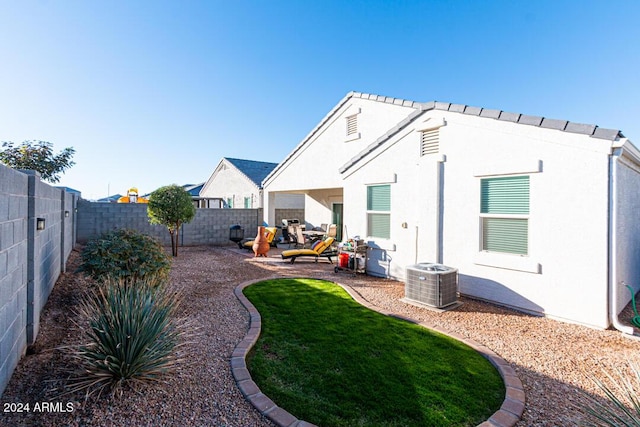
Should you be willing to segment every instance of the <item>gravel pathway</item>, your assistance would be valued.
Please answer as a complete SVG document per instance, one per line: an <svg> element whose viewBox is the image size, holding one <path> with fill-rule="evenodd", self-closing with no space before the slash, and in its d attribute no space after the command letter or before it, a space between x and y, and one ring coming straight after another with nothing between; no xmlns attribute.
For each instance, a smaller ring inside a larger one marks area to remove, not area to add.
<svg viewBox="0 0 640 427"><path fill-rule="evenodd" d="M79 344L80 330L74 323L73 309L82 288L88 286L85 277L67 272L57 284L43 313L38 342L21 361L0 401L5 407L7 403L29 403L32 409L29 413L4 412L0 417L0 425L13 426L31 425L40 426L273 426L242 397L230 372L229 360L235 346L245 336L249 317L233 294L234 287L241 282L275 275L325 278L348 285L373 305L422 321L426 321L484 344L513 365L524 386L526 394L526 409L518 426L564 426L581 425L583 396L581 390L600 398L601 394L583 372L588 372L603 377L601 370L616 367L627 371L627 360L638 360L640 342L625 337L613 330L602 331L527 315L466 298L460 299L464 304L455 310L439 313L405 304L398 300L404 296L404 284L395 281L364 276L337 275L326 261L315 263L300 258L295 264L284 263L272 252L269 258L256 259L228 247L185 247L173 262L171 275L173 287L184 295L181 314L197 327L183 352L188 362L159 387L140 387L125 391L123 398L105 396L84 401L79 395L62 395L63 387L73 363L63 347ZM34 404L44 402L74 404L73 412L34 412ZM74 252L67 270L73 273L78 256Z"/></svg>

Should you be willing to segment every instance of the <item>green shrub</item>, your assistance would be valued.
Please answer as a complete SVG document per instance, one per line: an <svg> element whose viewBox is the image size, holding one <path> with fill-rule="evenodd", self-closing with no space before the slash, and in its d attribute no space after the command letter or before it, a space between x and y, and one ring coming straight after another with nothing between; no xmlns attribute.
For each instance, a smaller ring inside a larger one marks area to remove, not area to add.
<svg viewBox="0 0 640 427"><path fill-rule="evenodd" d="M79 269L100 281L110 278L122 279L130 281L135 281L139 279L147 279L153 276L162 281L167 278L170 268L170 260L160 243L153 238L133 230L120 229L105 233L96 239L89 241L82 251L82 263Z"/></svg>
<svg viewBox="0 0 640 427"><path fill-rule="evenodd" d="M179 301L176 296L168 293L166 286L157 286L153 281L141 280L134 283L121 280L110 279L101 284L86 295L81 304L80 313L88 322L87 335L90 343L78 347L74 355L79 360L82 367L82 374L72 382L71 391L86 390L87 395L109 389L114 393L124 384L161 381L163 376L174 368L177 360L176 354L184 329L175 318L174 314Z"/></svg>

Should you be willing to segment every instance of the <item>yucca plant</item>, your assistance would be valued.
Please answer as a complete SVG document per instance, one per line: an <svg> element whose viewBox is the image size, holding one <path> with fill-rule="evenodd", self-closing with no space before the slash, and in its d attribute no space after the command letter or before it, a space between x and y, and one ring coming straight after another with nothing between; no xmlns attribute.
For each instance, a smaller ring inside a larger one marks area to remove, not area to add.
<svg viewBox="0 0 640 427"><path fill-rule="evenodd" d="M176 354L185 330L174 317L179 300L154 280L139 280L134 283L124 280L109 279L88 293L81 304L80 313L88 322L87 335L90 342L79 347L74 356L81 361L82 373L73 383L71 391L85 390L87 395L109 389L114 392L126 383L161 381L164 375L173 369L178 359Z"/></svg>
<svg viewBox="0 0 640 427"><path fill-rule="evenodd" d="M640 368L637 363L629 362L631 370L631 375L626 374L619 369L615 368L613 373L605 371L605 375L611 385L609 385L604 381L592 375L587 375L598 387L605 395L607 399L606 404L587 394L587 399L589 402L585 408L592 419L586 422L584 426L611 427L640 427L640 400L638 392L640 389Z"/></svg>

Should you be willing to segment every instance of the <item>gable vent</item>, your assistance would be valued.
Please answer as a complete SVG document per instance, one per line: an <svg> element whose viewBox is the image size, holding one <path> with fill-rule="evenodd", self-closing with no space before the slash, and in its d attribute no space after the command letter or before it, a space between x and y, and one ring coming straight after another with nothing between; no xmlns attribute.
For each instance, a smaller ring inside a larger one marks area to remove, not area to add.
<svg viewBox="0 0 640 427"><path fill-rule="evenodd" d="M346 117L346 126L347 136L356 134L357 132L357 115L351 115L353 116Z"/></svg>
<svg viewBox="0 0 640 427"><path fill-rule="evenodd" d="M434 130L422 131L421 134L421 156L429 154L437 154L439 151L439 129L432 129Z"/></svg>

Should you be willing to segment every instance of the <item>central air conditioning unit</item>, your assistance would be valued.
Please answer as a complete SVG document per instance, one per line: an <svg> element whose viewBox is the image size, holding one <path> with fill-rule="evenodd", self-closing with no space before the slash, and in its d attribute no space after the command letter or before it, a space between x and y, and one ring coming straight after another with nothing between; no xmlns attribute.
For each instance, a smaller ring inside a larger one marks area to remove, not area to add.
<svg viewBox="0 0 640 427"><path fill-rule="evenodd" d="M429 263L420 263L412 265L406 267L405 299L409 302L415 302L438 308L442 308L457 303L458 281L458 270L441 264Z"/></svg>

